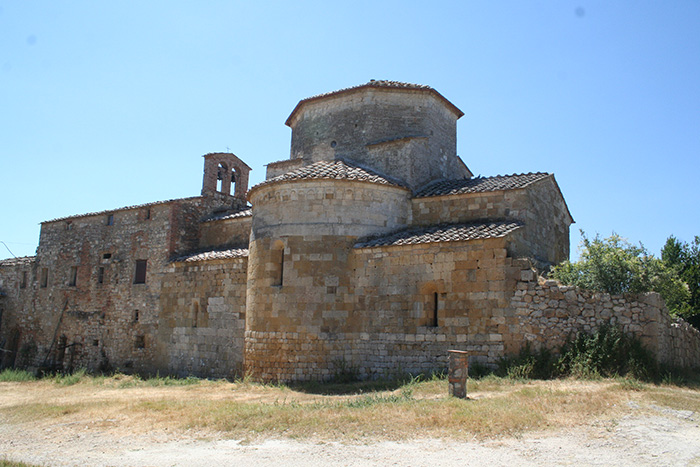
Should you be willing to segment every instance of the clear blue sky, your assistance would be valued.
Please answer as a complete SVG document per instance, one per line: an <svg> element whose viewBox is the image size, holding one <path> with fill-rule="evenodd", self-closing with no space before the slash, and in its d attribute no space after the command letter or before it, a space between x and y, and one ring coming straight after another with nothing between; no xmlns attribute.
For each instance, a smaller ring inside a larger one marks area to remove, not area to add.
<svg viewBox="0 0 700 467"><path fill-rule="evenodd" d="M252 184L263 181L266 163L289 157L290 131L283 123L300 99L379 78L431 85L466 113L458 123L458 152L475 174L488 175L541 171L554 173L576 222L572 227L572 251L575 257L581 228L590 235L617 233L657 254L669 234L687 242L700 233L700 1L457 1L247 2L139 1L0 1L0 238L17 256L34 255L42 220L200 194L204 153L230 150L252 166ZM12 257L0 243L0 258Z"/></svg>

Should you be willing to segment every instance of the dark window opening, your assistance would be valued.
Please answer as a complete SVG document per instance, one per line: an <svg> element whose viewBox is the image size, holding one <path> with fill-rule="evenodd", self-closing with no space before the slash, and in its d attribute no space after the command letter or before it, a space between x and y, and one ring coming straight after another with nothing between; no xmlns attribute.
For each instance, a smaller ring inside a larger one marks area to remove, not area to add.
<svg viewBox="0 0 700 467"><path fill-rule="evenodd" d="M67 221L69 222L66 222L65 229L68 230L72 230L73 225L71 221Z"/></svg>
<svg viewBox="0 0 700 467"><path fill-rule="evenodd" d="M21 275L20 284L20 289L25 289L27 285L27 272L25 271L23 271Z"/></svg>
<svg viewBox="0 0 700 467"><path fill-rule="evenodd" d="M73 287L76 286L77 278L77 266L71 266L70 269L68 285Z"/></svg>
<svg viewBox="0 0 700 467"><path fill-rule="evenodd" d="M272 261L275 267L273 271L272 285L280 287L283 285L284 265L284 247L273 249L272 254Z"/></svg>
<svg viewBox="0 0 700 467"><path fill-rule="evenodd" d="M42 288L46 288L48 284L48 268L42 268L41 270L40 283L40 287Z"/></svg>
<svg viewBox="0 0 700 467"><path fill-rule="evenodd" d="M103 255L103 259L110 259L112 256L112 254L110 253L104 253Z"/></svg>
<svg viewBox="0 0 700 467"><path fill-rule="evenodd" d="M134 344L135 349L143 349L146 347L145 340L145 336L143 335L138 335L140 336L136 336L135 341L135 346Z"/></svg>
<svg viewBox="0 0 700 467"><path fill-rule="evenodd" d="M133 318L133 322L138 322L139 320L139 310L135 310L134 313Z"/></svg>
<svg viewBox="0 0 700 467"><path fill-rule="evenodd" d="M98 284L102 284L104 282L104 278L105 268L103 267L99 267L98 271L97 280Z"/></svg>
<svg viewBox="0 0 700 467"><path fill-rule="evenodd" d="M151 209L149 208L147 208L144 213L144 219L146 220L150 220L151 218Z"/></svg>
<svg viewBox="0 0 700 467"><path fill-rule="evenodd" d="M136 260L135 274L134 279L134 284L142 284L146 283L147 260Z"/></svg>
<svg viewBox="0 0 700 467"><path fill-rule="evenodd" d="M98 345L99 347L99 340L95 339L93 341L93 346L97 347Z"/></svg>
<svg viewBox="0 0 700 467"><path fill-rule="evenodd" d="M430 325L432 327L437 327L438 325L438 321L439 299L439 295L436 291L433 294L433 300L432 313Z"/></svg>
<svg viewBox="0 0 700 467"><path fill-rule="evenodd" d="M195 301L195 302L192 303L192 316L193 314L192 323L192 327L194 328L198 327L199 313L199 303Z"/></svg>
<svg viewBox="0 0 700 467"><path fill-rule="evenodd" d="M112 214L108 214L110 215L107 215L106 225L110 226L114 224L114 215Z"/></svg>

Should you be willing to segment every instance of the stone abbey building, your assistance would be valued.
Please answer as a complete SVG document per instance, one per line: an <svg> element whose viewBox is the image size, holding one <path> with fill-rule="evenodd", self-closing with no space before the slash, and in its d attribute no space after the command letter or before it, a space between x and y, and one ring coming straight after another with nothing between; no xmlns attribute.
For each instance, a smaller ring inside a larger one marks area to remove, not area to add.
<svg viewBox="0 0 700 467"><path fill-rule="evenodd" d="M700 351L698 334L670 318L658 296L621 297L593 294L540 279L537 272L568 258L570 214L553 175L546 172L476 178L456 153L456 121L464 114L432 87L387 81L371 81L366 84L301 100L285 123L292 128L291 158L268 164L266 181L248 189L249 167L232 153L205 154L202 195L44 221L36 256L0 261L0 337L2 366L105 369L151 373L227 377L245 373L262 380L326 379L350 366L365 378L445 368L448 349L467 350L473 361L491 364L529 342L539 345L559 345L571 332L588 331L605 322L613 322L642 337L662 360L681 364L696 361Z"/></svg>

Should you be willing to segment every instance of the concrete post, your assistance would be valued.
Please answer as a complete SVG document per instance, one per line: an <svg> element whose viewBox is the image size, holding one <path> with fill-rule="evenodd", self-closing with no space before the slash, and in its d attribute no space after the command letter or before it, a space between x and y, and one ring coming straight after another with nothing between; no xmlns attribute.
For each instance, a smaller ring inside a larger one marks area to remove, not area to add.
<svg viewBox="0 0 700 467"><path fill-rule="evenodd" d="M466 398L467 390L468 362L468 354L466 351L448 350L448 369L449 395L459 398Z"/></svg>

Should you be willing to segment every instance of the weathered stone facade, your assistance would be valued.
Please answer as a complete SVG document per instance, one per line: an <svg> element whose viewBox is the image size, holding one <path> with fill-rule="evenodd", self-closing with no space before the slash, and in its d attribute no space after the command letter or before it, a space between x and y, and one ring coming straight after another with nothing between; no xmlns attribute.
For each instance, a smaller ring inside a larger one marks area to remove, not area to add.
<svg viewBox="0 0 700 467"><path fill-rule="evenodd" d="M445 369L449 350L467 350L472 361L491 364L526 344L555 345L574 332L591 330L605 322L619 323L626 331L640 335L664 363L696 365L700 354L700 336L671 319L658 297L607 297L539 281L533 266L541 270L568 258L571 216L553 175L541 173L475 178L456 153L456 121L463 113L431 87L373 80L367 84L302 100L286 122L292 129L291 159L267 165L267 180L247 190L249 167L233 154L214 153L205 155L202 195L44 222L36 257L0 261L0 340L3 366L105 369L231 378L245 373L262 380L326 379L349 367L365 378Z"/></svg>

